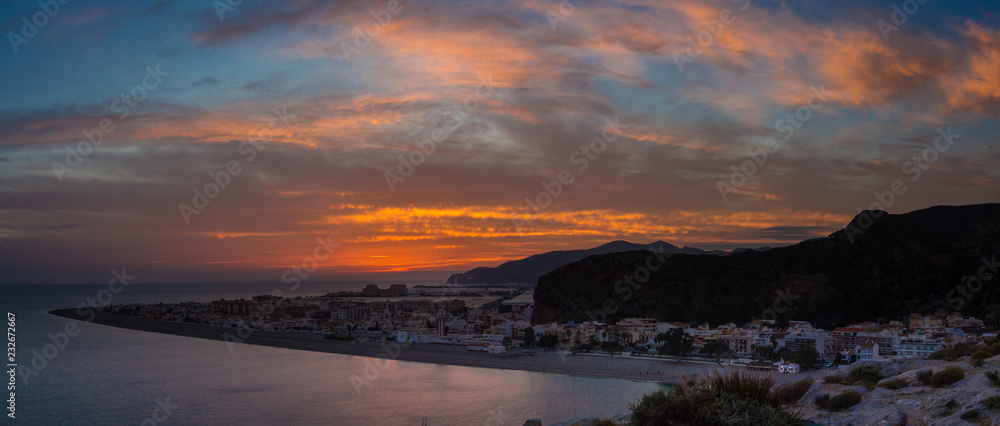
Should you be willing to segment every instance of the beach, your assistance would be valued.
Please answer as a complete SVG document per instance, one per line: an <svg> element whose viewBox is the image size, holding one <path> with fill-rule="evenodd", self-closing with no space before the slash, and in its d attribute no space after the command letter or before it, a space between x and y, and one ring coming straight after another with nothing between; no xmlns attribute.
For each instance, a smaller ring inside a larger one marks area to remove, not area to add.
<svg viewBox="0 0 1000 426"><path fill-rule="evenodd" d="M586 354L562 354L549 352L525 353L515 348L501 355L468 351L465 346L457 346L434 344L389 344L324 339L322 335L314 333L253 330L249 335L237 336L238 329L150 319L129 315L104 312L97 312L92 321L86 321L90 314L81 317L74 309L60 309L48 312L53 315L73 320L126 329L227 342L239 338L235 344L248 344L288 349L371 357L378 357L408 361L474 367L529 371L599 378L608 378L678 384L704 373L743 367L721 367L717 365L660 360L656 359L601 356ZM777 382L792 382L822 372L807 372L796 374L784 374L770 373Z"/></svg>

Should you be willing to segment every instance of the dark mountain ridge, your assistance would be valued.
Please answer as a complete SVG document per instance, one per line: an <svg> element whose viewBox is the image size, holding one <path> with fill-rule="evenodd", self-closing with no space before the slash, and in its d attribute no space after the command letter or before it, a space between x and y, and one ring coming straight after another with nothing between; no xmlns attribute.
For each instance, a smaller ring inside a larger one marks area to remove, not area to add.
<svg viewBox="0 0 1000 426"><path fill-rule="evenodd" d="M638 244L620 240L607 243L594 248L577 250L555 251L533 255L523 259L506 262L494 268L486 267L479 267L463 273L451 275L446 281L447 284L477 284L536 283L538 277L557 268L592 255L639 250L656 250L666 253L680 253L697 255L706 254L714 254L723 255L729 253L724 251L709 251L688 247L681 248L665 242L659 241L649 244Z"/></svg>
<svg viewBox="0 0 1000 426"><path fill-rule="evenodd" d="M724 256L663 255L663 266L651 273L648 281L627 285L614 285L624 277L633 275L650 260L651 253L639 251L595 255L557 269L540 277L534 295L533 323L540 323L606 319L612 322L623 317L651 317L666 321L729 322L744 323L754 318L806 320L820 327L840 326L859 321L902 318L912 312L931 314L958 311L997 324L1000 320L1000 288L997 276L997 255L1000 251L1000 203L963 206L939 206L897 215L870 210L857 215L846 228L823 238L765 251L746 251Z"/></svg>

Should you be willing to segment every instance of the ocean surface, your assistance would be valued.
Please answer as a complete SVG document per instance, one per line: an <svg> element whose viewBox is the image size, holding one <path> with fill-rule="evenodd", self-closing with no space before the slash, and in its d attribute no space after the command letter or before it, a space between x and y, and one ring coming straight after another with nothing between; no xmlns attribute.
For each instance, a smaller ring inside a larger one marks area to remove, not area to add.
<svg viewBox="0 0 1000 426"><path fill-rule="evenodd" d="M360 376L372 358L235 344L232 348L223 342L120 329L80 322L78 335L64 340L58 336L71 321L46 314L56 308L74 308L89 297L96 298L108 285L0 285L0 311L16 314L17 363L22 366L43 366L34 374L19 372L16 391L17 424L228 424L419 425L426 419L428 425L522 425L527 418L541 418L545 424L592 416L606 417L628 413L628 405L661 385L623 380L585 378L533 372L487 369L389 360L377 377L357 391L350 376ZM267 294L277 287L272 283L226 284L130 284L113 297L112 304L201 301ZM367 282L333 282L329 283L305 283L295 292L285 291L287 297L324 294L329 291L360 290ZM54 335L62 347L53 344L43 353ZM401 282L409 285L441 283L437 282ZM6 410L0 423L10 423Z"/></svg>

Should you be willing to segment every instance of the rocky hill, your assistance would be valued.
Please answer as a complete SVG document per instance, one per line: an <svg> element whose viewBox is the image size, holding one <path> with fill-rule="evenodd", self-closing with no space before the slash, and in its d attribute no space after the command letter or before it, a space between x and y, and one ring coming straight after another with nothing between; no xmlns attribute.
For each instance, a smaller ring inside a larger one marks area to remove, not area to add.
<svg viewBox="0 0 1000 426"><path fill-rule="evenodd" d="M753 318L803 319L825 328L868 320L899 318L913 312L933 313L959 311L982 318L993 324L1000 322L1000 293L997 258L1000 251L1000 203L963 206L940 206L898 215L877 211L862 211L846 228L821 239L808 240L792 246L762 251L744 251L726 256L677 254L662 256L644 250L596 255L563 266L538 278L532 323L560 322L631 317L651 317L667 321L692 321L713 323L746 322ZM662 265L650 272L648 266Z"/></svg>
<svg viewBox="0 0 1000 426"><path fill-rule="evenodd" d="M523 259L506 262L494 268L488 267L479 267L466 272L450 276L445 283L452 284L477 284L536 283L539 276L565 265L582 259L592 255L639 250L657 250L664 253L680 253L697 255L706 254L724 255L730 253L723 251L709 251L688 247L681 248L665 242L659 241L649 244L638 244L625 241L614 241L600 246L588 249L561 251L555 251L534 255Z"/></svg>

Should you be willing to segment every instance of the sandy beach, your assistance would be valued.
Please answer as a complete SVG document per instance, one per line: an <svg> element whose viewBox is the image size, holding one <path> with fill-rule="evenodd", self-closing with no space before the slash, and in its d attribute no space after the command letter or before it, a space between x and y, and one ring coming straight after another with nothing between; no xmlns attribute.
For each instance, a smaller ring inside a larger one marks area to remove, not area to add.
<svg viewBox="0 0 1000 426"><path fill-rule="evenodd" d="M721 369L742 368L651 359L548 353L524 353L517 349L503 354L490 354L467 351L464 346L453 346L434 344L402 344L397 356L393 357L380 343L329 341L316 333L282 332L256 330L250 335L243 339L243 343L289 349L370 357L387 357L398 360L475 367L520 370L600 378L609 378L667 383L681 383L701 373L709 373ZM203 325L155 320L134 316L99 312L90 323L140 331L167 334L212 340L225 341L225 334L236 335L236 329ZM825 372L808 372L797 374L772 374L776 382L792 382L811 375L825 375ZM85 317L81 317L72 309L61 309L48 312L53 315L79 321L85 321Z"/></svg>

